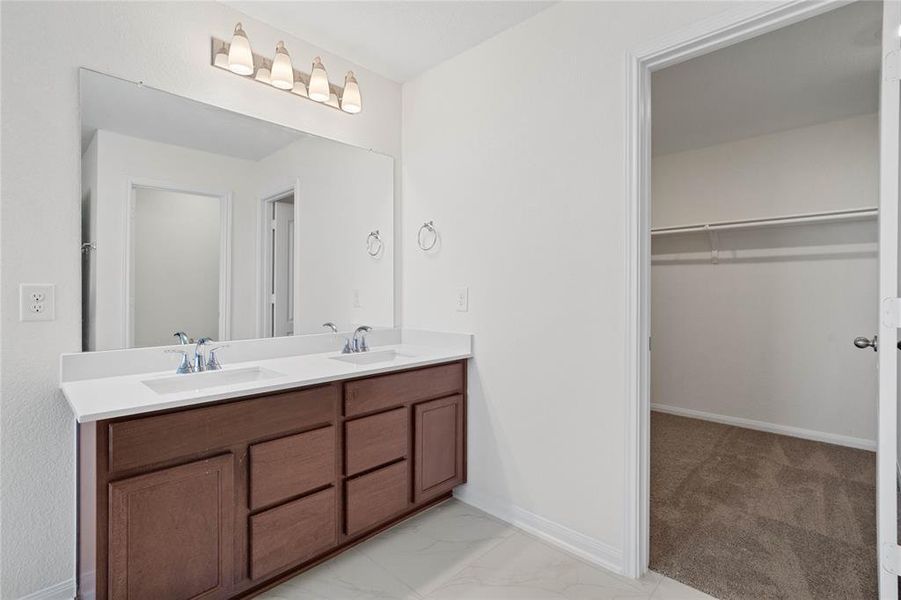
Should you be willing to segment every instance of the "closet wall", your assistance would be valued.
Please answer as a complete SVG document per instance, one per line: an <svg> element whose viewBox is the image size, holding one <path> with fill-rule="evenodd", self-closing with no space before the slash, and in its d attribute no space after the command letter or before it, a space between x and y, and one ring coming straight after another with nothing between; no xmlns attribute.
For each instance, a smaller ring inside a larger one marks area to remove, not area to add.
<svg viewBox="0 0 901 600"><path fill-rule="evenodd" d="M652 403L655 409L777 431L861 447L875 448L876 354L854 348L851 342L856 335L873 335L877 326L877 290L876 220L855 223L795 226L719 233L719 264L711 264L710 243L705 233L654 238L652 249ZM808 127L652 158L652 227L658 227L876 206L878 202L877 115L865 115Z"/></svg>

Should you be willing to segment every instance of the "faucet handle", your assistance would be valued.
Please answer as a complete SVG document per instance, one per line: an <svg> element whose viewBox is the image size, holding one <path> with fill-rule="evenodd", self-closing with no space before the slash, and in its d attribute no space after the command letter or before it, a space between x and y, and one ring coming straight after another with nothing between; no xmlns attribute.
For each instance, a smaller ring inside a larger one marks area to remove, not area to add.
<svg viewBox="0 0 901 600"><path fill-rule="evenodd" d="M182 358L176 370L176 374L182 374L193 373L194 369L190 362L188 358L188 354L185 350L171 349L167 349L163 352L168 353L181 354Z"/></svg>
<svg viewBox="0 0 901 600"><path fill-rule="evenodd" d="M225 344L210 349L206 365L206 370L222 370L222 365L218 360L216 356L216 352L221 349L229 347L229 345Z"/></svg>

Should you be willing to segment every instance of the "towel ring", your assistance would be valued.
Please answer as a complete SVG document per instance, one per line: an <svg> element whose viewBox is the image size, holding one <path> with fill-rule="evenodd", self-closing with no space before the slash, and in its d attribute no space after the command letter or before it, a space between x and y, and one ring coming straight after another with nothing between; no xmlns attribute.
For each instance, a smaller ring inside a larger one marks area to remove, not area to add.
<svg viewBox="0 0 901 600"><path fill-rule="evenodd" d="M370 256L375 257L379 255L383 248L383 243L378 229L368 234L366 242L367 252Z"/></svg>
<svg viewBox="0 0 901 600"><path fill-rule="evenodd" d="M420 249L424 251L428 251L434 248L438 240L438 234L434 226L434 222L430 220L424 223L419 229L417 236L417 242ZM424 244L422 235L424 230L430 232L432 235L431 243Z"/></svg>

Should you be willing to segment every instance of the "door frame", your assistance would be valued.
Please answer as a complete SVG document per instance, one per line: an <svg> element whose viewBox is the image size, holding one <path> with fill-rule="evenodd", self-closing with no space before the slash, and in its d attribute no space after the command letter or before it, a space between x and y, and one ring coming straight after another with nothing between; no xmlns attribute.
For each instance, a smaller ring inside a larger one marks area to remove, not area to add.
<svg viewBox="0 0 901 600"><path fill-rule="evenodd" d="M122 348L132 348L134 340L134 308L132 303L134 284L134 250L133 246L134 228L134 214L137 189L148 189L218 198L220 208L219 301L218 328L218 341L225 341L231 339L231 303L232 243L232 226L233 196L231 191L190 186L156 179L131 177L127 182L127 202L124 227L123 278L123 292L122 297L123 317Z"/></svg>
<svg viewBox="0 0 901 600"><path fill-rule="evenodd" d="M650 293L650 177L651 155L651 72L665 68L850 4L852 0L828 0L819 3L791 0L763 6L729 10L628 53L626 57L626 198L626 315L625 490L622 571L626 575L637 579L648 570L650 542Z"/></svg>
<svg viewBox="0 0 901 600"><path fill-rule="evenodd" d="M292 196L294 201L295 233L298 221L301 181L299 177L294 179L292 184L283 185L259 197L258 214L257 253L257 318L256 329L258 338L272 337L267 334L267 327L271 331L270 315L267 311L271 296L265 291L271 287L271 270L270 266L273 259L271 245L272 234L271 227L271 212L273 203ZM294 289L295 319L298 299L298 279L295 273L294 282ZM295 269L297 264L298 244L295 236Z"/></svg>

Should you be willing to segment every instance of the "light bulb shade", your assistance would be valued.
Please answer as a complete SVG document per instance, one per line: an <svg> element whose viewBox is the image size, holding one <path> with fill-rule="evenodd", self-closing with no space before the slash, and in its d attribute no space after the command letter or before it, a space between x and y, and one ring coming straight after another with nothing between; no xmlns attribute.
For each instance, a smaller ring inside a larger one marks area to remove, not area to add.
<svg viewBox="0 0 901 600"><path fill-rule="evenodd" d="M270 70L264 66L260 66L262 67L258 68L254 77L258 81L269 84L271 83L271 77Z"/></svg>
<svg viewBox="0 0 901 600"><path fill-rule="evenodd" d="M298 80L295 84L292 90L292 93L296 94L303 97L308 97L307 91L306 87L302 81Z"/></svg>
<svg viewBox="0 0 901 600"><path fill-rule="evenodd" d="M228 69L229 68L228 63L228 54L220 51L215 56L214 61L214 65L221 68Z"/></svg>
<svg viewBox="0 0 901 600"><path fill-rule="evenodd" d="M277 44L276 53L272 65L270 77L272 85L280 89L291 90L294 86L294 72L290 57L282 41Z"/></svg>
<svg viewBox="0 0 901 600"><path fill-rule="evenodd" d="M249 41L242 27L241 23L238 23L235 28L229 49L228 58L228 68L233 72L237 74L247 76L253 74L254 70L253 57Z"/></svg>
<svg viewBox="0 0 901 600"><path fill-rule="evenodd" d="M359 85L352 72L348 72L345 79L345 84L341 99L341 109L348 113L355 114L360 112L362 107L362 103Z"/></svg>
<svg viewBox="0 0 901 600"><path fill-rule="evenodd" d="M330 92L328 79L326 71L321 61L320 57L315 57L312 67L308 92L310 99L320 102L326 102L329 100Z"/></svg>
<svg viewBox="0 0 901 600"><path fill-rule="evenodd" d="M340 108L339 99L337 95L333 91L329 97L325 104L331 106L335 108Z"/></svg>

